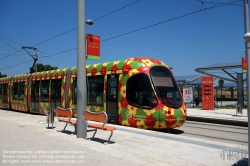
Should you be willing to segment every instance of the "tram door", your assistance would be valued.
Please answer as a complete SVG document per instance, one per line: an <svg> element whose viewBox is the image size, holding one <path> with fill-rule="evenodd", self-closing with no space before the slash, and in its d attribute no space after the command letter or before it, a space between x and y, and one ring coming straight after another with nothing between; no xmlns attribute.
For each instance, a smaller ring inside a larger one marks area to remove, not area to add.
<svg viewBox="0 0 250 166"><path fill-rule="evenodd" d="M118 76L120 75L108 75L107 78L107 108L107 112L109 123L113 123L118 124L118 92Z"/></svg>
<svg viewBox="0 0 250 166"><path fill-rule="evenodd" d="M50 94L51 94L50 104L50 108L62 107L61 106L61 100L60 102L61 94L61 88L62 80L60 79L56 79L58 80L52 80L51 83L51 90Z"/></svg>
<svg viewBox="0 0 250 166"><path fill-rule="evenodd" d="M32 81L31 90L31 109L32 111L30 112L39 113L39 89L40 81Z"/></svg>
<svg viewBox="0 0 250 166"><path fill-rule="evenodd" d="M7 84L2 84L2 102L3 108L8 108L8 93L7 92L8 88L8 84L6 83Z"/></svg>

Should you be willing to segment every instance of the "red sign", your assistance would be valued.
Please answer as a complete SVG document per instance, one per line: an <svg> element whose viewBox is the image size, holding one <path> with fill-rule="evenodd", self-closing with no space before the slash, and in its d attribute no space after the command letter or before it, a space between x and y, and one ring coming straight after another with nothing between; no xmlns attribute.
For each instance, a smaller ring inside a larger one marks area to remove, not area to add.
<svg viewBox="0 0 250 166"><path fill-rule="evenodd" d="M245 73L247 72L247 61L245 57L243 57L242 60L242 72Z"/></svg>
<svg viewBox="0 0 250 166"><path fill-rule="evenodd" d="M213 76L202 76L201 82L202 90L202 109L205 110L214 110L214 83Z"/></svg>
<svg viewBox="0 0 250 166"><path fill-rule="evenodd" d="M86 35L87 47L87 59L94 60L99 60L100 58L100 36L92 35L93 34L88 34Z"/></svg>

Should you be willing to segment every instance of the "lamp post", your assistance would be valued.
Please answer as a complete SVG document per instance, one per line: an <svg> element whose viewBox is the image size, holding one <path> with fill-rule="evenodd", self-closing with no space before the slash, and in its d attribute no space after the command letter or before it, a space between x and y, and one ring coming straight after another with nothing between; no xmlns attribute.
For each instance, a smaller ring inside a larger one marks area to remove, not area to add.
<svg viewBox="0 0 250 166"><path fill-rule="evenodd" d="M247 41L246 47L247 45L246 49L247 55L246 53L247 63L247 107L248 123L248 157L250 153L250 148L249 144L250 140L250 127L249 129L250 120L249 115L250 117L250 107L249 109L250 105L250 33L248 32L244 35L244 39L246 43ZM248 158L248 166L250 166L250 163Z"/></svg>
<svg viewBox="0 0 250 166"><path fill-rule="evenodd" d="M86 138L87 136L87 128L85 120L83 119L83 115L85 111L86 107L87 96L86 83L86 44L85 23L91 25L93 25L93 21L89 20L85 21L85 0L77 0L78 9L77 14L77 138Z"/></svg>

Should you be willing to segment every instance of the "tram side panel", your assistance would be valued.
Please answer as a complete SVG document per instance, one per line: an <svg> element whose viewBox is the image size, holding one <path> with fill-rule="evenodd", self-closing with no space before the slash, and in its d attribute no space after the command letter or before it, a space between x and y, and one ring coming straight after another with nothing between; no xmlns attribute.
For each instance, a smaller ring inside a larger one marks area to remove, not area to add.
<svg viewBox="0 0 250 166"><path fill-rule="evenodd" d="M154 59L146 58L130 58L126 60L110 62L91 65L87 65L86 71L87 76L86 80L87 90L86 103L87 101L87 109L91 111L106 111L109 119L109 123L117 123L122 125L146 129L162 129L179 127L185 122L186 116L186 109L181 95L177 85L169 68L162 62ZM71 72L69 87L69 91L67 100L70 108L72 108L74 117L77 117L77 72L76 68L72 68L70 74ZM153 67L156 74L152 75L150 72Z"/></svg>
<svg viewBox="0 0 250 166"><path fill-rule="evenodd" d="M99 73L95 74L88 72L87 75L86 80L86 84L82 86L86 86L87 94L86 102L87 106L86 109L92 111L97 112L102 111L106 111L106 87L105 87L107 80L107 75ZM70 108L72 109L73 113L73 117L77 118L77 70L75 67L71 69L70 73L68 93L67 101ZM88 67L86 70L88 71Z"/></svg>
<svg viewBox="0 0 250 166"><path fill-rule="evenodd" d="M6 109L10 109L11 108L10 105L10 82L12 78L13 77L3 77L5 78L0 78L0 108Z"/></svg>
<svg viewBox="0 0 250 166"><path fill-rule="evenodd" d="M153 93L153 89L151 88L151 84L148 77L145 73L135 69L131 69L129 73L121 75L119 83L119 91L118 95L119 111L119 123L123 125L128 126L139 128L148 129L159 129L159 120L158 111L157 111L159 107L156 100L152 103L147 102L149 95Z"/></svg>
<svg viewBox="0 0 250 166"><path fill-rule="evenodd" d="M30 112L35 113L42 114L46 114L45 109L47 108L51 108L53 109L57 107L65 107L65 101L66 75L68 71L67 67L66 69L61 69L48 71L33 73L32 75L30 91L30 102L29 106Z"/></svg>
<svg viewBox="0 0 250 166"><path fill-rule="evenodd" d="M28 112L28 82L30 75L28 74L22 74L24 75L19 75L13 76L13 78L10 84L10 97L11 109L18 111Z"/></svg>

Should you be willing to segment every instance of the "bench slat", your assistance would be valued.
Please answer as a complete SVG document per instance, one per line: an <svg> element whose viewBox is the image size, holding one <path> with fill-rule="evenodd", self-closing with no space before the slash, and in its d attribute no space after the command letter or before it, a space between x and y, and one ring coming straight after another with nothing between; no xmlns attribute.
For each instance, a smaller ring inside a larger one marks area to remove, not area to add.
<svg viewBox="0 0 250 166"><path fill-rule="evenodd" d="M64 128L63 130L64 132L66 128L68 124L69 123L74 124L78 123L74 120L70 118L72 118L72 110L69 108L64 108L66 109L58 107L55 109L55 111L59 122L64 122L66 123Z"/></svg>
<svg viewBox="0 0 250 166"><path fill-rule="evenodd" d="M57 116L62 117L71 117L71 113L72 115L71 110L67 109L63 109L58 107L57 106L56 111Z"/></svg>
<svg viewBox="0 0 250 166"><path fill-rule="evenodd" d="M102 129L102 125L98 124L88 124L88 127L97 128L98 129ZM104 130L110 131L115 130L117 129L114 127L108 126L104 126Z"/></svg>
<svg viewBox="0 0 250 166"><path fill-rule="evenodd" d="M99 122L105 123L107 122L107 118L105 114L106 113L100 112L91 112L87 110L84 112L84 118L87 120Z"/></svg>
<svg viewBox="0 0 250 166"><path fill-rule="evenodd" d="M72 119L70 119L70 122L68 118L63 118L65 119L60 119L59 122L64 122L68 123L68 122L72 124L77 124L77 121Z"/></svg>

